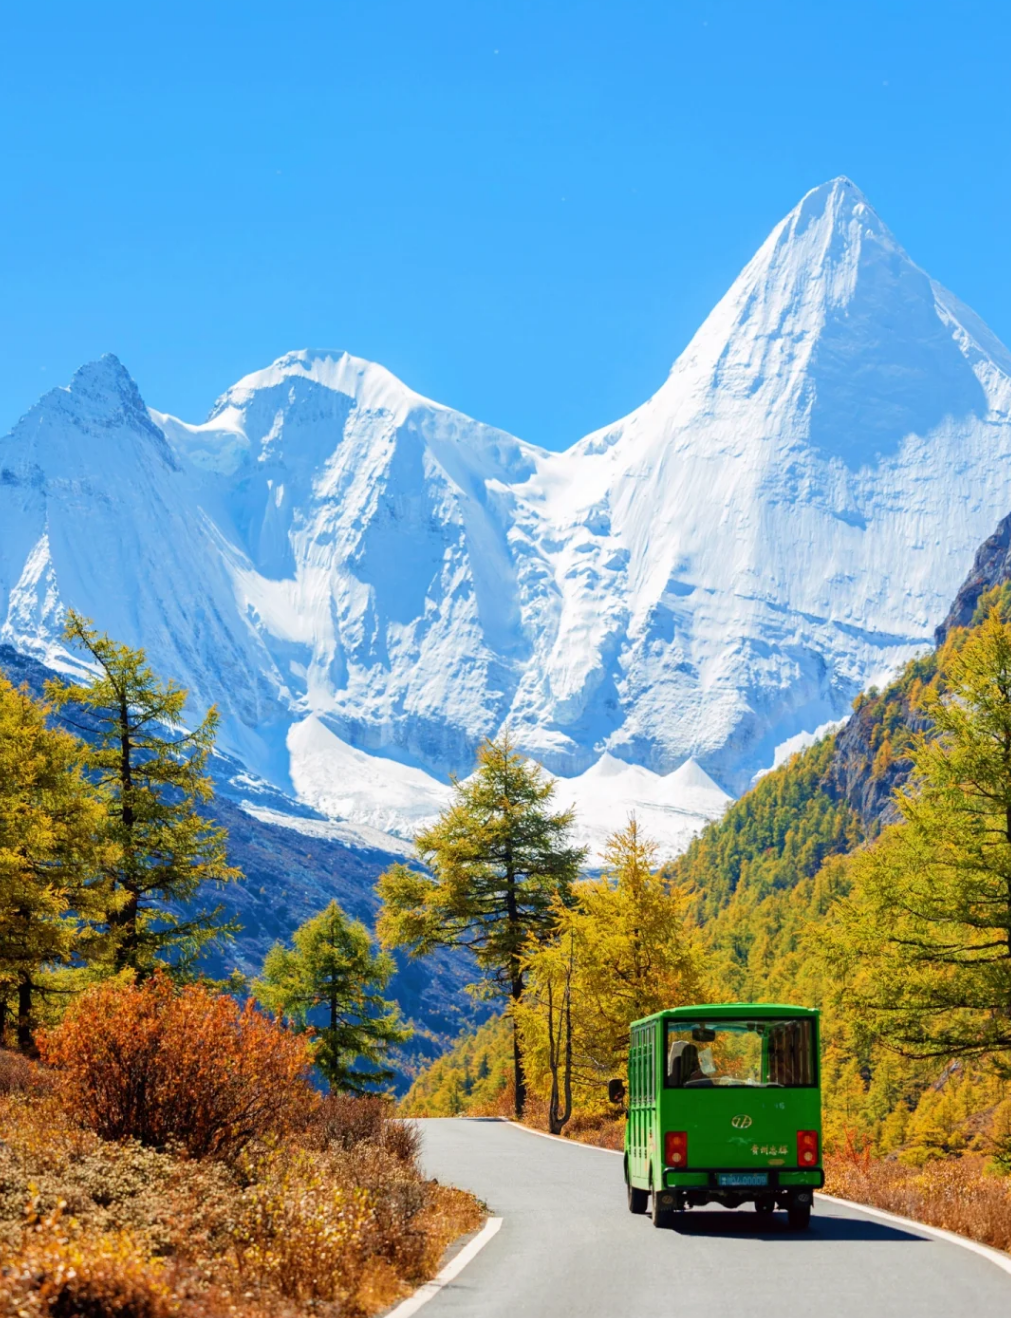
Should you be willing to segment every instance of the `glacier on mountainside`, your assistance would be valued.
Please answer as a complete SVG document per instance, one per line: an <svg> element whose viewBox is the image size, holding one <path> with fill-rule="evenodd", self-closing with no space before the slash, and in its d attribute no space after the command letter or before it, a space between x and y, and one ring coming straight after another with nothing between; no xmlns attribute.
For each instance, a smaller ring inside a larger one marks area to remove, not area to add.
<svg viewBox="0 0 1011 1318"><path fill-rule="evenodd" d="M556 777L552 810L575 810L574 842L587 849L587 864L600 869L608 835L624 827L633 813L645 834L657 842L663 860L679 854L706 823L721 816L732 800L692 758L664 777L643 767L623 762L605 753L590 769L574 777ZM294 786L299 799L329 818L353 821L353 826L406 840L432 824L452 800L451 788L417 768L367 754L344 743L312 715L292 728L289 738Z"/></svg>
<svg viewBox="0 0 1011 1318"><path fill-rule="evenodd" d="M58 643L61 609L72 604L126 642L145 645L156 667L191 688L195 705L219 704L223 743L256 772L334 815L403 834L439 808L449 773L469 773L478 741L502 728L578 794L598 820L649 808L673 838L689 815L677 773L707 775L700 821L772 763L777 749L847 714L852 697L928 644L979 544L1011 506L1011 357L986 327L910 260L855 185L841 178L812 190L770 234L646 404L560 453L548 453L418 395L381 367L342 353L295 351L230 387L201 425L145 408L127 371L112 357L82 368L69 387L48 393L0 444L0 639L55 664L68 662Z"/></svg>

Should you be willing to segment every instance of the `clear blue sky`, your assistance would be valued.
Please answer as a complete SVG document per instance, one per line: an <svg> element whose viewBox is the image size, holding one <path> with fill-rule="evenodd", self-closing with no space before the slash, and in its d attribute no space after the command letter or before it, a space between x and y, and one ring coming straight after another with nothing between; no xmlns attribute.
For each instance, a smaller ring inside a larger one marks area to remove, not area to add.
<svg viewBox="0 0 1011 1318"><path fill-rule="evenodd" d="M345 0L72 4L37 1L5 7L0 52L0 435L44 391L105 350L120 355L151 405L197 420L232 381L294 347L339 347L382 362L417 390L538 443L560 448L642 402L773 224L813 185L844 172L860 186L915 259L974 308L1011 343L1011 278L1008 62L1011 4L872 0L674 0L562 3L557 0Z"/></svg>

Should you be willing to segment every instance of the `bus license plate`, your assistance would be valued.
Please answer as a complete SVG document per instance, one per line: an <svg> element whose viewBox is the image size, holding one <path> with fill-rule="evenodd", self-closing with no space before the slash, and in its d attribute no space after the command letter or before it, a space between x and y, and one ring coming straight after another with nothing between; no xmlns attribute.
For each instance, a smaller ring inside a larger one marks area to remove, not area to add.
<svg viewBox="0 0 1011 1318"><path fill-rule="evenodd" d="M726 1173L718 1174L717 1180L720 1187L762 1187L768 1185L768 1174L764 1172L757 1173Z"/></svg>

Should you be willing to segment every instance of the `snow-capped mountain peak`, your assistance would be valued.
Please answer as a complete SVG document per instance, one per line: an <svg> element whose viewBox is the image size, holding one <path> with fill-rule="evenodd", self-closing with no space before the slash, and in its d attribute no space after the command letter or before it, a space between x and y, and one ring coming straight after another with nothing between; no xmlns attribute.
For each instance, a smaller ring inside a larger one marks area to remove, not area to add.
<svg viewBox="0 0 1011 1318"><path fill-rule="evenodd" d="M311 381L331 391L354 399L357 405L371 411L384 411L401 419L411 408L419 406L435 410L450 410L416 393L381 365L353 356L345 351L303 349L285 354L265 368L249 374L232 386L216 402L208 419L213 422L232 409L241 411L261 392L299 379Z"/></svg>
<svg viewBox="0 0 1011 1318"><path fill-rule="evenodd" d="M115 355L107 354L78 368L68 385L52 389L24 416L0 452L9 471L18 463L32 462L35 455L58 462L61 476L67 478L76 469L83 475L98 476L105 464L129 462L152 457L174 470L179 464L159 427L153 422L133 378Z"/></svg>
<svg viewBox="0 0 1011 1318"><path fill-rule="evenodd" d="M66 390L50 392L0 445L0 638L52 657L61 607L73 603L126 642L146 644L156 665L223 709L227 744L266 778L307 783L318 800L358 801L359 753L397 761L424 800L438 798L450 772L469 773L478 740L507 726L519 745L586 794L635 792L662 819L666 791L715 802L722 789L741 790L783 744L845 715L854 694L928 643L978 544L1011 506L1011 356L975 315L927 277L847 178L816 187L776 226L645 404L560 453L547 453L418 394L381 367L338 351L291 352L227 390L199 425L147 409L115 358L82 368Z"/></svg>
<svg viewBox="0 0 1011 1318"><path fill-rule="evenodd" d="M699 423L739 405L765 424L749 427L755 438L790 446L801 440L853 470L894 453L908 433L928 434L946 416L987 415L987 396L952 331L951 314L942 313L934 283L907 255L861 193L848 179L840 178L814 189L777 225L676 362L665 385L647 407L665 412L673 424Z"/></svg>

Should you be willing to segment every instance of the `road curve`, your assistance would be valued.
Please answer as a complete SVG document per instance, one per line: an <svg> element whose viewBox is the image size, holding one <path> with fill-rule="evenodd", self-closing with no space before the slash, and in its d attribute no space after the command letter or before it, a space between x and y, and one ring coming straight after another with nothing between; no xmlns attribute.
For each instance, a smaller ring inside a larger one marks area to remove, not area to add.
<svg viewBox="0 0 1011 1318"><path fill-rule="evenodd" d="M703 1315L707 1318L781 1318L785 1314L833 1318L986 1318L1011 1314L1011 1277L986 1259L954 1245L868 1218L854 1210L817 1199L809 1233L789 1234L782 1212L768 1226L751 1210L690 1209L672 1229L655 1229L648 1217L634 1217L626 1211L621 1159L603 1151L541 1138L501 1121L473 1119L432 1119L418 1122L423 1138L422 1160L429 1175L472 1191L503 1219L503 1227L461 1274L424 1307L424 1318L466 1314L470 1318L635 1318L639 1315Z"/></svg>

